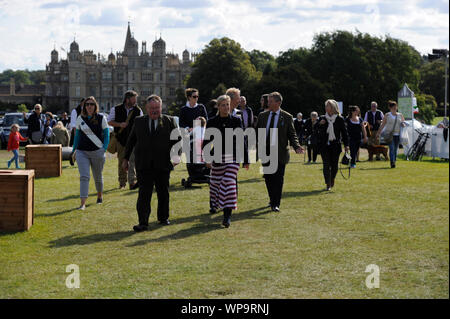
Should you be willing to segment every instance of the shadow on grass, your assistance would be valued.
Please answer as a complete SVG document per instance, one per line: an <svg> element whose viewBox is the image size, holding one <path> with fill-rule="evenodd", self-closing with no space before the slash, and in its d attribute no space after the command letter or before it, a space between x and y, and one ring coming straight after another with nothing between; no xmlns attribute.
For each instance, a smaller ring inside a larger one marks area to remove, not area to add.
<svg viewBox="0 0 450 319"><path fill-rule="evenodd" d="M187 238L196 235L204 234L212 231L217 230L223 229L220 222L222 216L218 215L212 215L215 216L211 219L211 214L205 214L198 216L193 216L179 219L174 222L179 223L182 221L191 221L201 218L202 223L196 225L188 229L183 229L175 233L162 236L158 238L138 241L134 243L126 246L128 247L132 247L145 245L154 242L160 242L170 240L175 240ZM266 207L262 207L234 214L233 214L231 219L233 224L242 220L251 219L257 219L266 214L272 212ZM215 223L211 223L212 220ZM255 214L260 211L262 212Z"/></svg>
<svg viewBox="0 0 450 319"><path fill-rule="evenodd" d="M111 233L103 234L94 234L86 236L77 237L77 235L71 235L60 238L49 242L49 248L55 248L64 247L78 245L85 245L94 244L100 242L110 242L119 241L131 236L136 233L132 231L122 231L120 232Z"/></svg>
<svg viewBox="0 0 450 319"><path fill-rule="evenodd" d="M297 197L312 196L319 195L325 193L330 193L324 189L320 189L322 190L305 191L293 192L283 192L282 196L283 198L290 197Z"/></svg>
<svg viewBox="0 0 450 319"><path fill-rule="evenodd" d="M385 166L387 167L378 167L364 168L360 168L360 170L384 170L388 169L389 170L391 169L390 166Z"/></svg>
<svg viewBox="0 0 450 319"><path fill-rule="evenodd" d="M61 198L50 199L45 202L56 202L68 200L73 199L80 198L80 195L78 194L74 195L71 195ZM112 188L114 189L107 190L102 193L105 194L118 190L120 188ZM93 193L89 194L90 197L97 196L97 193L91 192Z"/></svg>
<svg viewBox="0 0 450 319"><path fill-rule="evenodd" d="M78 205L77 207L73 207L62 211L50 213L48 214L43 213L39 214L35 214L36 217L52 217L68 213L73 212L79 211L78 210ZM86 204L86 209L95 204Z"/></svg>
<svg viewBox="0 0 450 319"><path fill-rule="evenodd" d="M127 246L130 247L144 245L151 242L158 242L168 240L180 239L189 237L195 235L203 234L211 231L221 229L220 223L221 215L212 215L207 213L200 215L192 216L176 219L173 221L177 224L199 220L201 223L190 228L181 230L174 234L165 235L157 239L143 240ZM55 248L79 245L88 245L100 242L112 242L122 240L135 234L130 225L130 231L124 231L102 234L95 234L84 236L70 235L49 242L50 248ZM235 222L246 219L252 219L257 218L265 214L269 213L269 211L262 212L258 214L254 213L268 208L263 207L235 214L232 217L232 222ZM156 226L150 224L150 231L164 227L171 227L158 225ZM211 220L218 223L211 224Z"/></svg>

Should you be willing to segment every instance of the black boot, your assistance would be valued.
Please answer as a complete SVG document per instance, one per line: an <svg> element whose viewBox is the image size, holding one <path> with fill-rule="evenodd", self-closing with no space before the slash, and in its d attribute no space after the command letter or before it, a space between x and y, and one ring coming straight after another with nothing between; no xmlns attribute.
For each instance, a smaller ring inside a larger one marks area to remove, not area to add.
<svg viewBox="0 0 450 319"><path fill-rule="evenodd" d="M230 226L231 222L231 208L224 208L224 217L222 225L226 228L228 228Z"/></svg>

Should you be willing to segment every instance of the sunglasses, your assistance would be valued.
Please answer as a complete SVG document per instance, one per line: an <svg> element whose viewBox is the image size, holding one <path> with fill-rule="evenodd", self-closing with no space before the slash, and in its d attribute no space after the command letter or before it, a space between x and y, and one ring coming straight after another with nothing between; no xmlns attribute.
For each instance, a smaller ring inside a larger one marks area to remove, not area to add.
<svg viewBox="0 0 450 319"><path fill-rule="evenodd" d="M93 103L85 103L86 106L94 106L97 104Z"/></svg>
<svg viewBox="0 0 450 319"><path fill-rule="evenodd" d="M199 96L197 95L193 95L192 98L199 98Z"/></svg>

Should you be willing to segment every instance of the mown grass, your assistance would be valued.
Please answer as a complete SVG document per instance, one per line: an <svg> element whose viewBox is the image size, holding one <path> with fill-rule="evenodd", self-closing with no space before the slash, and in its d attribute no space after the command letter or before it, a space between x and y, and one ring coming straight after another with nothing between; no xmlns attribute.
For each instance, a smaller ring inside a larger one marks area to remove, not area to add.
<svg viewBox="0 0 450 319"><path fill-rule="evenodd" d="M91 182L91 194L86 211L76 211L79 201L79 177L77 168L64 163L62 177L37 179L35 185L35 224L28 232L0 233L0 298L449 298L449 162L415 162L399 161L396 169L390 170L388 162L366 162L367 155L363 151L362 160L346 182L339 175L333 192L324 192L320 165L304 165L303 155L292 155L292 162L287 166L281 212L273 213L265 207L268 201L264 182L259 172L259 165L252 165L249 171L241 170L239 174L239 209L233 214L231 228L223 229L220 225L222 216L208 214L208 186L203 184L185 191L179 181L188 174L183 164L171 174L171 226L161 228L155 221L156 198L152 199L151 231L134 234L131 227L138 221L135 209L137 191L117 190L116 158L108 158L104 172L105 184L104 205L95 205L95 185ZM66 267L69 263L80 266L81 288L66 289ZM380 289L367 289L365 267L373 263L380 267ZM0 168L4 168L11 153L0 151Z"/></svg>

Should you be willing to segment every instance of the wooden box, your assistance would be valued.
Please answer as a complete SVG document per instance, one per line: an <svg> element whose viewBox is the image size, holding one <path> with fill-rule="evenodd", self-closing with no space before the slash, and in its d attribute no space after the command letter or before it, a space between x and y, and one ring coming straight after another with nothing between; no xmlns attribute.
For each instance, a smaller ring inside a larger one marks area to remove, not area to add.
<svg viewBox="0 0 450 319"><path fill-rule="evenodd" d="M0 170L0 230L13 231L21 231L30 229L33 223L34 205L34 180L35 174L33 170Z"/></svg>
<svg viewBox="0 0 450 319"><path fill-rule="evenodd" d="M25 165L26 169L35 169L35 175L37 178L42 177L57 177L61 176L62 172L62 146L59 144L48 144L44 145L27 145L25 148Z"/></svg>

